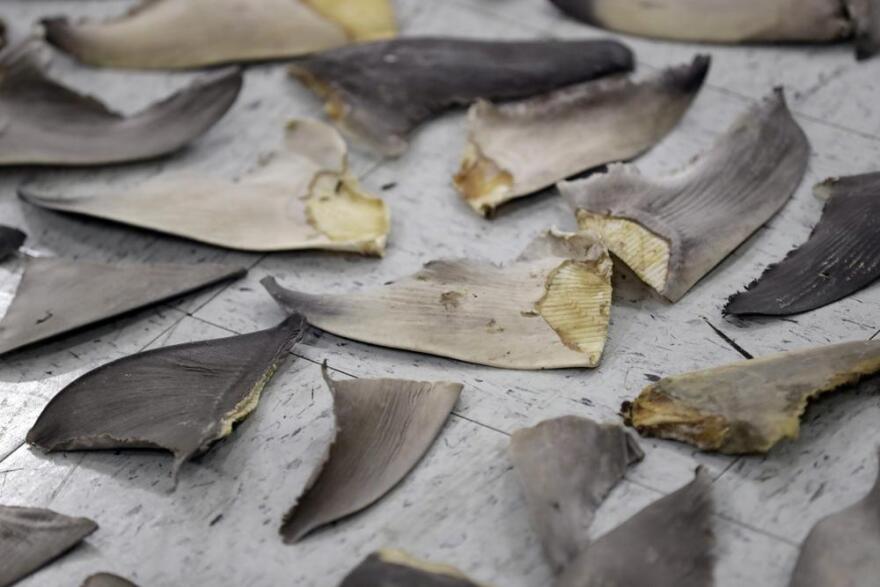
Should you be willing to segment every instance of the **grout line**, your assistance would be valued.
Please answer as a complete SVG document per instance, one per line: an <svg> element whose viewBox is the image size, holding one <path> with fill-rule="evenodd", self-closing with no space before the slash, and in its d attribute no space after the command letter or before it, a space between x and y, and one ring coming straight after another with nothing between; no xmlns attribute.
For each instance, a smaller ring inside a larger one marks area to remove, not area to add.
<svg viewBox="0 0 880 587"><path fill-rule="evenodd" d="M713 517L720 519L727 523L743 528L747 530L784 543L799 549L799 544L788 538L732 518L720 512L713 512ZM660 491L653 487L649 486L642 482L632 479L628 476L625 476L625 480L633 484L644 489L658 494L662 496L668 495L672 492L666 492Z"/></svg>
<svg viewBox="0 0 880 587"><path fill-rule="evenodd" d="M791 112L796 116L815 124L841 132L851 134L868 140L880 142L880 135L873 134L825 120L816 116L800 111L796 107L792 107ZM755 98L745 94L715 84L707 83L704 87L712 89L731 97L744 100L750 102L756 102L761 98ZM659 69L653 66L648 66L654 69Z"/></svg>
<svg viewBox="0 0 880 587"><path fill-rule="evenodd" d="M135 354L143 351L162 337L164 336L177 326L186 317L186 313L176 308L170 308L179 315L178 319L174 321L171 325L161 330L157 335L152 338L145 344L141 346L131 354Z"/></svg>
<svg viewBox="0 0 880 587"><path fill-rule="evenodd" d="M664 496L668 494L668 493L646 484L643 482L636 479L631 478L629 474L625 474L624 479L628 482L642 488L658 494L659 495Z"/></svg>
<svg viewBox="0 0 880 587"><path fill-rule="evenodd" d="M799 549L801 544L791 539L738 520L732 518L726 514L717 512L712 515L728 523L738 526L747 530L784 543L797 549Z"/></svg>
<svg viewBox="0 0 880 587"><path fill-rule="evenodd" d="M236 335L240 335L244 333L239 332L228 327L219 325L203 318L195 315L189 315L189 317L202 323L225 331L231 334Z"/></svg>
<svg viewBox="0 0 880 587"><path fill-rule="evenodd" d="M222 284L215 284L215 287L219 285L216 292L209 296L203 303L199 304L191 310L185 310L172 304L165 304L165 305L186 315L191 317L202 309L231 287L246 275L241 278L229 280ZM242 263L246 268L248 273L265 260L270 255L266 254L262 254L256 260L249 264ZM192 295L198 295L198 292Z"/></svg>
<svg viewBox="0 0 880 587"><path fill-rule="evenodd" d="M492 426L473 419L462 414L454 410L451 414L461 419L481 427L495 432L505 436L509 438L511 434Z"/></svg>
<svg viewBox="0 0 880 587"><path fill-rule="evenodd" d="M743 457L736 457L713 479L713 483L721 479L726 474L730 471L743 460Z"/></svg>

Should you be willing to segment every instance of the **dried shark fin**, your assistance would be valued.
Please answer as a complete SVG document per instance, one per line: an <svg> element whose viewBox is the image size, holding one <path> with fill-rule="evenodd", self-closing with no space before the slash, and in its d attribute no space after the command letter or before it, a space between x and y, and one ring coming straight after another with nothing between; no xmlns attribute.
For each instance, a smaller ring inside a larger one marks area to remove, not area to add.
<svg viewBox="0 0 880 587"><path fill-rule="evenodd" d="M667 69L638 82L622 77L594 81L519 102L497 105L482 100L472 107L468 116L468 141L454 185L468 204L480 214L489 215L501 204L535 193L569 177L608 163L631 159L651 148L678 124L701 88L710 66L710 57L699 56L690 64Z"/></svg>
<svg viewBox="0 0 880 587"><path fill-rule="evenodd" d="M518 430L512 435L509 452L524 487L533 526L541 538L547 556L558 572L566 567L590 544L589 530L596 512L604 499L623 477L629 465L641 461L644 455L634 438L621 427L614 425L600 425L588 419L572 416L545 421L531 428Z"/></svg>
<svg viewBox="0 0 880 587"><path fill-rule="evenodd" d="M61 391L51 400L27 435L27 442L47 452L139 448L167 450L174 455L173 476L175 480L182 464L194 456L204 453L214 443L230 435L234 425L247 417L257 406L262 392L293 346L303 336L304 320L294 314L276 327L249 334L171 346L139 353L108 363L80 377Z"/></svg>
<svg viewBox="0 0 880 587"><path fill-rule="evenodd" d="M11 304L0 322L0 355L122 314L183 295L225 280L243 276L247 271L243 268L212 264L187 265L181 264L112 264L77 261L60 258L42 258L26 257L24 274Z"/></svg>
<svg viewBox="0 0 880 587"><path fill-rule="evenodd" d="M788 109L781 90L777 90L760 103L749 108L716 143L712 148L680 172L655 180L642 177L633 166L614 166L607 172L579 181L560 183L560 190L575 210L580 228L598 231L614 255L621 259L645 282L670 301L678 301L700 280L781 209L798 187L805 173L810 151L808 140Z"/></svg>
<svg viewBox="0 0 880 587"><path fill-rule="evenodd" d="M67 183L40 188L34 185L21 186L19 193L27 201L40 207L110 220L232 249L263 252L268 251L315 249L350 251L379 256L383 254L390 226L390 212L382 200L363 191L348 169L346 144L332 126L313 120L291 120L286 131L285 147L258 170L238 180L189 173L167 174L132 187L85 197L61 196L53 192L69 188Z"/></svg>
<svg viewBox="0 0 880 587"><path fill-rule="evenodd" d="M331 333L370 344L431 354L496 367L518 369L543 369L597 366L604 348L611 308L612 288L611 284L612 264L603 245L589 233L568 234L551 231L538 238L517 261L501 266L467 259L429 262L416 274L369 291L338 295L314 295L283 289L270 276L261 282L280 305L289 311L303 314L311 325Z"/></svg>
<svg viewBox="0 0 880 587"><path fill-rule="evenodd" d="M790 582L789 587L826 587L832 585L855 587L875 585L880 574L880 489L880 476L868 495L858 503L823 519L814 526L804 542Z"/></svg>
<svg viewBox="0 0 880 587"><path fill-rule="evenodd" d="M697 42L740 43L777 42L786 43L809 42L824 43L854 39L861 57L876 49L876 20L880 15L877 0L810 0L793 4L790 0L739 0L729 3L720 3L710 0L654 0L649 4L636 0L550 0L559 9L570 16L594 26L625 33L647 37Z"/></svg>
<svg viewBox="0 0 880 587"><path fill-rule="evenodd" d="M98 573L90 576L85 580L81 587L137 587L137 585L122 577L108 573Z"/></svg>
<svg viewBox="0 0 880 587"><path fill-rule="evenodd" d="M429 449L440 432L457 401L463 386L457 383L441 382L435 383L388 379L335 381L330 378L324 364L323 375L333 397L336 423L336 435L325 461L316 472L296 504L285 516L281 531L285 543L297 542L317 528L365 509L380 499L404 478Z"/></svg>
<svg viewBox="0 0 880 587"><path fill-rule="evenodd" d="M243 84L241 71L228 70L208 75L192 85L130 117L124 117L109 110L102 102L61 85L48 77L35 42L26 42L0 54L0 165L39 165L84 166L127 162L155 158L178 150L203 134L219 120L234 103Z"/></svg>
<svg viewBox="0 0 880 587"><path fill-rule="evenodd" d="M517 99L543 93L563 86L633 69L634 57L629 49L616 41L532 41L506 42L427 37L402 39L351 46L305 57L296 61L290 72L325 100L327 114L347 133L386 155L397 156L406 150L408 136L415 128L432 117L453 107L468 105L477 99Z"/></svg>
<svg viewBox="0 0 880 587"><path fill-rule="evenodd" d="M0 565L0 587L10 586L46 565L74 547L98 528L97 524L90 519L69 517L47 509L5 506L0 505L0 551L3 561Z"/></svg>
<svg viewBox="0 0 880 587"><path fill-rule="evenodd" d="M713 547L711 478L701 466L691 483L651 504L619 526L595 541L565 570L556 583L556 587L589 587L649 585L653 587L709 587L713 585L714 559Z"/></svg>
<svg viewBox="0 0 880 587"><path fill-rule="evenodd" d="M341 587L375 587L380 585L384 587L482 587L470 580L460 571L453 567L419 560L400 550L384 549L370 555L349 573L338 586Z"/></svg>
<svg viewBox="0 0 880 587"><path fill-rule="evenodd" d="M8 256L17 251L28 237L25 233L15 228L3 225L0 225L0 262Z"/></svg>
<svg viewBox="0 0 880 587"><path fill-rule="evenodd" d="M880 172L844 178L829 179L815 187L817 195L828 198L822 217L814 229L808 241L788 254L783 261L770 267L744 291L731 297L724 310L726 314L747 315L787 316L817 309L842 299L868 286L880 278L880 237L875 226L880 213Z"/></svg>
<svg viewBox="0 0 880 587"><path fill-rule="evenodd" d="M390 37L396 34L395 16L390 0L222 0L142 0L140 5L122 17L103 23L70 23L65 17L43 20L46 37L49 42L83 62L102 67L138 68L190 68L234 62L242 62L290 57L361 41Z"/></svg>
<svg viewBox="0 0 880 587"><path fill-rule="evenodd" d="M810 401L824 394L846 388L875 377L880 370L880 341L848 343L778 354L710 369L665 378L645 388L633 403L626 402L622 408L626 421L643 435L672 439L691 444L703 450L732 454L765 453L783 439L796 439L799 433L800 419Z"/></svg>

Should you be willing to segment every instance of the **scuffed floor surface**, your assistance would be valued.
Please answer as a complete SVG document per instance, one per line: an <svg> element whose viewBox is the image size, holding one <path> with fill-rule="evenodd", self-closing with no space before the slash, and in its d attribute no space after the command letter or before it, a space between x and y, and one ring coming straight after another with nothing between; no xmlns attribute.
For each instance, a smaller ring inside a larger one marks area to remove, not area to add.
<svg viewBox="0 0 880 587"><path fill-rule="evenodd" d="M475 215L450 186L466 136L463 112L442 117L414 134L411 150L399 160L385 162L353 152L352 167L365 187L384 198L392 209L393 224L385 260L318 252L263 255L235 253L111 224L40 210L19 200L14 190L32 171L4 171L0 178L0 220L27 230L29 248L88 260L142 262L227 262L252 267L248 277L0 360L0 501L89 517L101 525L87 544L22 583L26 587L76 584L95 571L114 572L143 585L331 586L377 548L405 548L416 556L454 565L476 581L507 587L551 586L552 575L528 519L524 495L507 454L508 434L545 419L569 414L616 422L618 406L654 378L736 361L742 357L707 324L707 320L753 355L874 337L880 328L880 286L872 286L838 303L793 319L733 322L720 317L726 299L807 238L822 210L810 187L827 177L874 171L880 159L880 59L856 63L850 46L708 47L625 38L638 55L640 72L689 61L698 52L710 52L714 61L708 82L681 125L637 165L646 176L660 176L709 146L750 103L783 83L796 117L814 146L806 179L785 209L673 307L638 286L618 287L604 361L596 370L521 373L368 346L325 335L308 334L293 359L266 388L259 408L226 440L182 470L177 490L171 494L170 460L163 454L129 452L44 454L22 445L26 431L54 392L85 370L142 349L260 330L278 323L284 315L258 283L268 274L303 291L338 293L378 286L435 258L485 258L499 263L515 257L536 235L552 225L574 230L574 217L559 196L550 193L511 204L489 222ZM880 396L863 391L829 397L807 412L799 442L781 444L763 459L708 456L667 441L639 439L646 456L600 509L593 531L597 535L620 524L649 503L689 482L698 463L708 467L716 495L720 586L786 586L801 542L816 521L862 499L875 481ZM463 382L465 388L452 418L421 464L375 507L287 547L278 534L281 519L323 455L332 431L331 403L319 375L322 360L328 359L334 376L383 377ZM244 173L279 145L288 118L320 115L321 103L276 65L248 68L244 92L230 114L178 158L128 168L81 172L92 179L102 175L110 185L188 166L232 177ZM397 0L404 34L451 34L500 38L603 37L608 34L562 18L549 3L533 0ZM137 73L81 68L59 54L50 69L55 76L130 113L192 81L199 73ZM133 3L122 0L2 0L0 14L18 37L41 16L65 13L94 17L119 13ZM7 307L20 276L21 262L8 260L0 266L0 313Z"/></svg>

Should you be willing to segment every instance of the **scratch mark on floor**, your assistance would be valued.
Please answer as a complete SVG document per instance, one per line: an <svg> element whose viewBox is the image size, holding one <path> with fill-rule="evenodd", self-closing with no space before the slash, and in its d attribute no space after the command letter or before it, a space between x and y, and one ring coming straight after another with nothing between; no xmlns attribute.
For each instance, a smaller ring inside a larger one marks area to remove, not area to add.
<svg viewBox="0 0 880 587"><path fill-rule="evenodd" d="M702 317L703 321L712 329L714 333L718 336L735 351L745 358L750 360L755 357L747 351L734 340L711 323L706 317Z"/></svg>

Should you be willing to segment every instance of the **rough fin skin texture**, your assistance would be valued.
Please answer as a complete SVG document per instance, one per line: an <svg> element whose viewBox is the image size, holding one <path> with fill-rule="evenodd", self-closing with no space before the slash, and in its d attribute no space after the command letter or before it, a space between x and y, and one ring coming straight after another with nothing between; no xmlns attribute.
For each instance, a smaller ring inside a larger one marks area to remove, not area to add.
<svg viewBox="0 0 880 587"><path fill-rule="evenodd" d="M231 434L234 425L247 417L257 406L263 389L286 357L292 346L301 339L304 325L303 319L295 314L276 327L250 334L166 347L135 354L106 364L82 376L66 387L51 400L27 435L27 442L46 451L95 450L134 448L165 449L175 456L173 476L176 480L179 467L192 457L204 452L215 442Z"/></svg>
<svg viewBox="0 0 880 587"><path fill-rule="evenodd" d="M653 587L712 587L714 568L711 480L704 469L698 468L694 481L675 492L654 502L616 528L594 542L565 570L556 583L556 587L596 587L649 585Z"/></svg>
<svg viewBox="0 0 880 587"><path fill-rule="evenodd" d="M297 542L317 528L360 511L375 503L403 479L429 449L440 432L457 401L463 386L457 383L441 382L433 383L391 379L334 381L328 376L326 364L323 369L324 378L333 396L336 434L326 460L315 474L296 504L286 515L281 530L285 543Z"/></svg>
<svg viewBox="0 0 880 587"><path fill-rule="evenodd" d="M615 41L535 41L505 42L426 37L408 38L350 46L306 57L296 61L291 70L294 75L325 100L327 113L347 134L388 156L400 156L407 148L408 135L418 126L432 117L452 107L468 105L477 99L517 99L539 94L564 86L633 69L634 57L629 49Z"/></svg>
<svg viewBox="0 0 880 587"><path fill-rule="evenodd" d="M3 561L0 565L0 587L8 587L46 565L78 544L98 528L97 523L85 518L73 518L45 509L6 506L0 505L0 551Z"/></svg>
<svg viewBox="0 0 880 587"><path fill-rule="evenodd" d="M642 177L633 166L613 166L608 172L579 181L560 183L560 190L575 210L580 227L600 233L612 253L623 261L645 282L670 301L678 301L701 279L782 208L802 181L810 154L808 139L788 110L781 89L744 112L710 150L679 172L656 180Z"/></svg>
<svg viewBox="0 0 880 587"><path fill-rule="evenodd" d="M357 180L348 170L346 144L333 127L315 120L292 120L287 126L285 148L257 170L237 180L188 173L166 174L134 186L88 196L63 196L54 192L70 189L69 182L57 182L50 186L28 185L19 188L20 197L35 205L58 211L80 214L123 223L231 249L260 252L313 249L353 252L381 256L384 252L390 225L390 212L382 200L363 191Z"/></svg>
<svg viewBox="0 0 880 587"><path fill-rule="evenodd" d="M880 573L880 478L878 478L868 495L858 503L823 519L816 524L804 542L789 587L868 587L876 584Z"/></svg>
<svg viewBox="0 0 880 587"><path fill-rule="evenodd" d="M225 280L243 276L246 272L245 268L211 264L188 265L176 264L147 264L139 265L95 263L57 258L42 258L26 257L24 274L11 304L0 322L0 355L125 313L183 295Z"/></svg>
<svg viewBox="0 0 880 587"><path fill-rule="evenodd" d="M501 204L543 190L566 178L608 163L631 159L651 148L676 126L700 90L710 67L710 58L699 55L691 64L666 69L638 83L623 77L609 78L571 87L524 101L499 105L481 101L472 107L468 116L468 141L454 185L468 204L480 214L489 215Z"/></svg>
<svg viewBox="0 0 880 587"><path fill-rule="evenodd" d="M543 369L597 366L604 348L611 308L612 288L611 284L612 264L603 245L587 232L568 234L551 231L536 239L518 260L501 267L491 263L470 260L432 261L416 274L372 290L339 295L315 295L283 289L269 276L261 282L280 305L289 311L303 314L311 325L331 333L370 344L425 353L502 368L519 369Z"/></svg>
<svg viewBox="0 0 880 587"><path fill-rule="evenodd" d="M118 163L150 159L177 151L203 134L221 118L235 102L243 83L241 71L228 70L210 74L194 84L130 117L124 117L110 110L95 98L80 94L54 81L47 76L40 54L40 44L30 41L9 49L0 56L0 165L38 165L83 166Z"/></svg>
<svg viewBox="0 0 880 587"><path fill-rule="evenodd" d="M339 587L417 587L480 587L480 585L471 581L456 568L419 560L400 550L384 549L370 555L344 578Z"/></svg>
<svg viewBox="0 0 880 587"><path fill-rule="evenodd" d="M630 465L642 460L644 455L634 438L621 427L614 425L600 425L588 419L572 416L545 421L531 428L518 430L511 437L509 452L524 487L532 524L541 538L545 553L558 572L567 567L590 542L589 532L595 513L608 494L623 477Z"/></svg>
<svg viewBox="0 0 880 587"><path fill-rule="evenodd" d="M691 444L703 450L732 454L765 453L783 439L797 439L800 426L800 419L810 401L822 395L874 378L880 370L880 341L848 343L778 354L710 369L665 378L645 388L634 402L624 404L622 411L628 424L636 428L640 434L676 440Z"/></svg>
<svg viewBox="0 0 880 587"><path fill-rule="evenodd" d="M98 573L88 577L84 582L81 587L137 587L137 585L126 579L116 575L108 573Z"/></svg>
<svg viewBox="0 0 880 587"><path fill-rule="evenodd" d="M150 69L159 68L191 68L224 63L255 61L290 57L344 45L351 42L390 37L397 33L391 0L216 0L141 0L141 4L122 17L103 23L71 23L63 17L43 20L47 41L87 64L105 67Z"/></svg>
<svg viewBox="0 0 880 587"><path fill-rule="evenodd" d="M842 299L874 283L880 276L880 235L877 230L880 216L880 172L850 177L830 179L816 186L817 195L828 199L821 219L814 229L807 242L788 254L783 261L770 267L744 291L731 297L724 310L726 314L745 315L787 316L817 309Z"/></svg>
<svg viewBox="0 0 880 587"><path fill-rule="evenodd" d="M857 58L866 59L875 55L880 49L880 0L845 0L848 11L854 23L854 29Z"/></svg>
<svg viewBox="0 0 880 587"><path fill-rule="evenodd" d="M18 250L27 238L25 233L15 228L3 225L0 225L0 261L2 261L7 257Z"/></svg>
<svg viewBox="0 0 880 587"><path fill-rule="evenodd" d="M696 42L745 43L768 42L772 43L833 42L854 39L860 57L867 56L877 49L877 20L880 16L880 4L875 0L711 0L653 0L649 3L638 0L549 0L566 14L594 26L638 36Z"/></svg>

